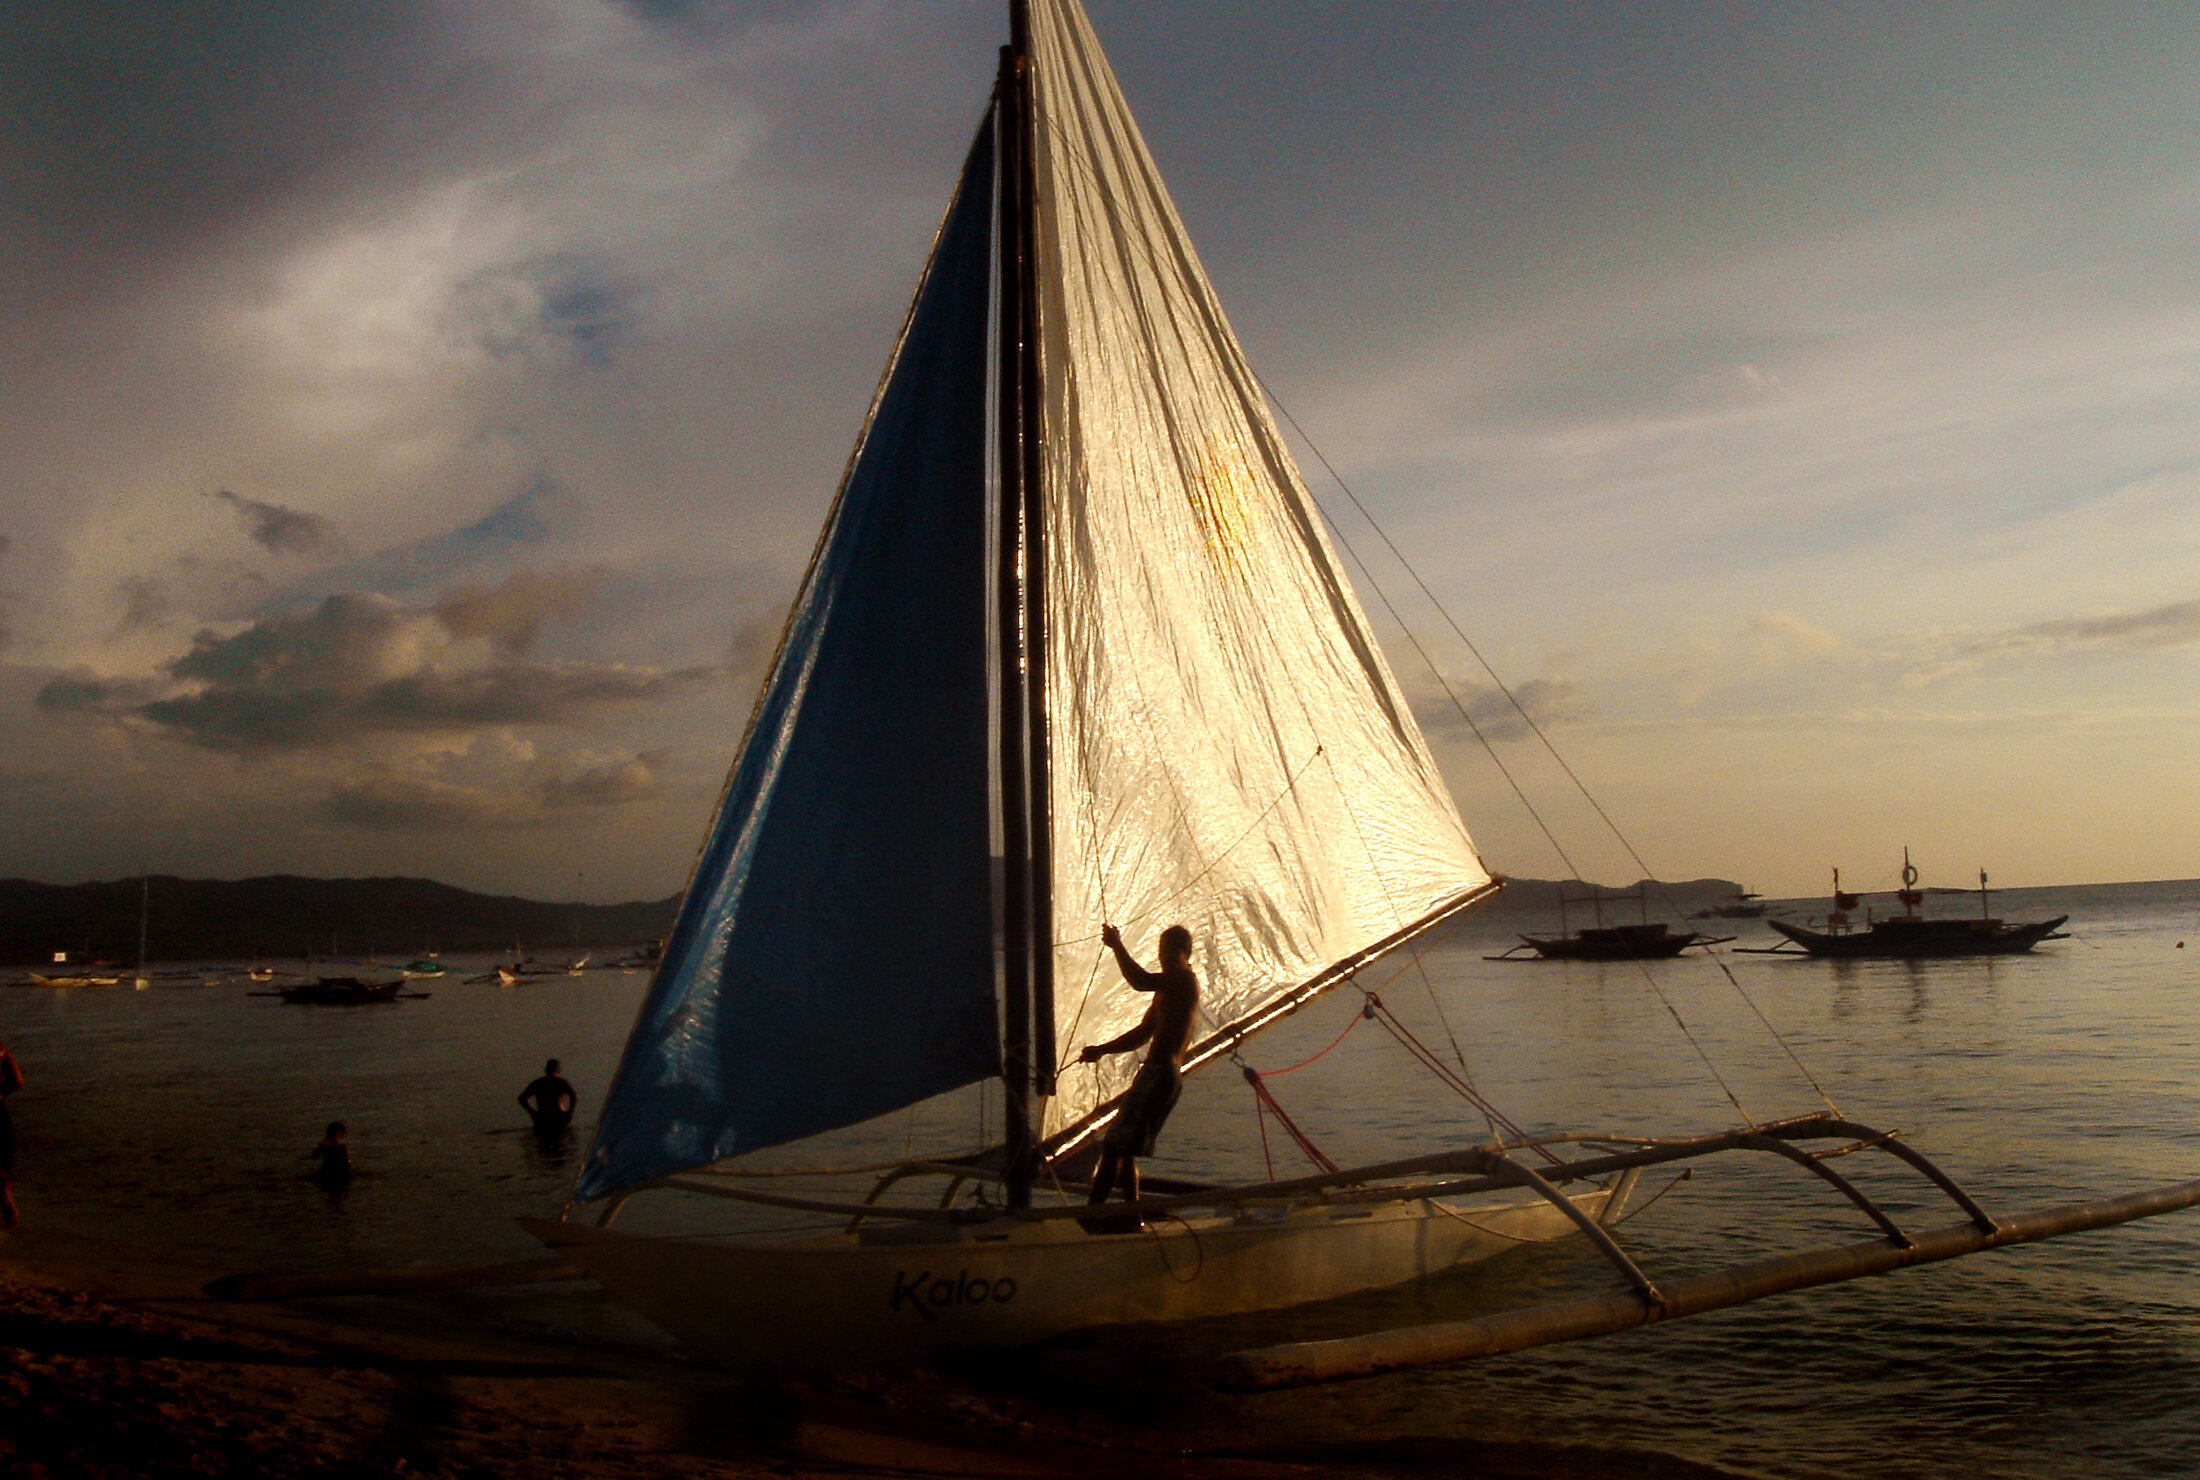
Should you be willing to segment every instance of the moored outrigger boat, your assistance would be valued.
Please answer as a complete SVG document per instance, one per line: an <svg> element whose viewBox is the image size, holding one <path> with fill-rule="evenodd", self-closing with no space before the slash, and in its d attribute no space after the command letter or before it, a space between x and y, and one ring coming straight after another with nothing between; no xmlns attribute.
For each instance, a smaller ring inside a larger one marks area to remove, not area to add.
<svg viewBox="0 0 2200 1480"><path fill-rule="evenodd" d="M1673 931L1665 922L1649 920L1648 880L1615 897L1593 886L1579 896L1570 896L1562 885L1557 898L1560 923L1557 935L1520 934L1519 943L1485 960L1553 959L1606 962L1611 961L1672 959L1690 948L1724 944L1735 937L1710 935L1693 931ZM1634 901L1640 918L1635 924L1607 925L1603 912L1606 901ZM1591 906L1597 923L1577 930L1569 928L1568 908L1583 904Z"/></svg>
<svg viewBox="0 0 2200 1480"><path fill-rule="evenodd" d="M1987 893L1988 877L1983 868L1979 875L1980 915L1976 918L1927 918L1921 913L1925 894L1917 887L1919 876L1905 847L1901 889L1895 893L1902 913L1867 921L1861 931L1852 927L1852 914L1862 903L1861 895L1842 891L1838 868L1833 874L1833 905L1823 932L1779 920L1767 920L1767 925L1786 938L1787 944L1768 948L1740 948L1756 954L1854 958L1914 959L2027 953L2043 941L2064 938L2060 928L2069 920L2067 914L2039 922L2013 923L1992 916Z"/></svg>
<svg viewBox="0 0 2200 1480"><path fill-rule="evenodd" d="M1620 1326L1703 1307L1646 1277L1609 1233L1642 1167L1737 1151L1774 1155L1815 1176L1871 1217L1899 1264L2066 1229L1993 1221L1941 1171L1896 1138L1828 1113L1684 1139L1525 1133L1399 1026L1359 975L1497 892L1377 643L1076 0L1014 0L999 80L798 597L606 1101L573 1201L605 1204L596 1224L528 1222L530 1232L669 1331L739 1371L791 1372L917 1361L1104 1325L1272 1310L1423 1278L1522 1243L1580 1236L1628 1281ZM1320 1172L1229 1187L1162 1185L1098 1218L1075 1199L1132 1071L1078 1056L1138 1022L1145 1004L1110 975L1098 932L1111 919L1146 957L1162 927L1181 921L1200 944L1201 1014L1184 1067L1234 1057L1262 1027L1347 984L1424 1065L1490 1119L1493 1143L1338 1169L1284 1122ZM867 1201L760 1190L741 1158L997 1080L1006 1139L977 1157L888 1164ZM842 1232L803 1239L669 1237L607 1226L641 1192L680 1192L847 1220ZM1826 1161L1867 1150L1907 1163L1958 1205L1976 1236L1962 1247L1908 1235ZM1741 1299L1893 1266L1866 1258L1843 1271L1727 1290ZM2200 1201L2199 1184L2121 1206L2111 1222ZM918 1175L946 1180L937 1202L887 1201L887 1192Z"/></svg>
<svg viewBox="0 0 2200 1480"><path fill-rule="evenodd" d="M390 1003L399 1000L406 983L402 977L384 981L372 981L354 977L322 977L310 982L275 987L274 991L247 995L279 996L285 1003L303 1005L342 1006ZM414 993L405 996L422 997L428 994Z"/></svg>
<svg viewBox="0 0 2200 1480"><path fill-rule="evenodd" d="M1674 932L1662 921L1607 927L1589 927L1554 937L1522 935L1520 943L1487 960L1529 959L1520 955L1523 950L1532 951L1535 958L1549 959L1603 961L1672 959L1690 948L1726 943L1735 937L1707 935L1692 931Z"/></svg>

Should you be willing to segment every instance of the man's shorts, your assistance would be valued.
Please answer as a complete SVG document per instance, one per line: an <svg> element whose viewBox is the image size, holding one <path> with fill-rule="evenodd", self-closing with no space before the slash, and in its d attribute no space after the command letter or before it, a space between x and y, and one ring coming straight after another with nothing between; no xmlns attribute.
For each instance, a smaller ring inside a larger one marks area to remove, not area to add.
<svg viewBox="0 0 2200 1480"><path fill-rule="evenodd" d="M1103 1147L1108 1150L1137 1157L1151 1157L1159 1133L1178 1100L1181 1089L1181 1073L1167 1058L1149 1059L1140 1070L1103 1137Z"/></svg>

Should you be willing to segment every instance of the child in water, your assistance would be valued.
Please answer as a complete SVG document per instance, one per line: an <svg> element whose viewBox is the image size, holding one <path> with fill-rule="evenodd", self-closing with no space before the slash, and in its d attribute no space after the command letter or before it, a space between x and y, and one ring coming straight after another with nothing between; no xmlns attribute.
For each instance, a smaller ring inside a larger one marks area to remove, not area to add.
<svg viewBox="0 0 2200 1480"><path fill-rule="evenodd" d="M311 1179L331 1188L348 1186L355 1174L346 1140L346 1128L343 1122L330 1122L321 1141L308 1155L320 1161L318 1170L308 1175Z"/></svg>

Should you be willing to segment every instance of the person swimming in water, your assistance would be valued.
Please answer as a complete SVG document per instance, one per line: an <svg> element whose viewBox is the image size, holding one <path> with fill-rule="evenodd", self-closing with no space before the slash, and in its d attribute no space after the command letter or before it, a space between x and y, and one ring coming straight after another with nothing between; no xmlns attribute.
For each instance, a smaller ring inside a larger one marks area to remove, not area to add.
<svg viewBox="0 0 2200 1480"><path fill-rule="evenodd" d="M310 1179L332 1189L346 1187L352 1182L355 1172L346 1140L347 1130L343 1121L329 1122L321 1142L307 1155L320 1161L318 1169L308 1175Z"/></svg>
<svg viewBox="0 0 2200 1480"><path fill-rule="evenodd" d="M577 1106L577 1093L572 1085L560 1075L560 1061L553 1058L546 1061L542 1075L529 1083L519 1094L518 1101L528 1112L538 1135L552 1137L561 1134L569 1127Z"/></svg>

